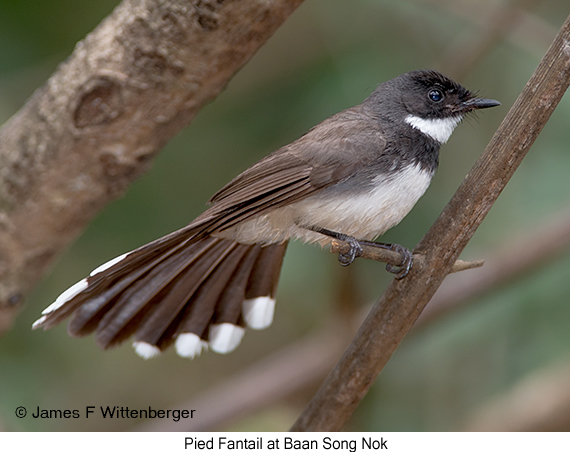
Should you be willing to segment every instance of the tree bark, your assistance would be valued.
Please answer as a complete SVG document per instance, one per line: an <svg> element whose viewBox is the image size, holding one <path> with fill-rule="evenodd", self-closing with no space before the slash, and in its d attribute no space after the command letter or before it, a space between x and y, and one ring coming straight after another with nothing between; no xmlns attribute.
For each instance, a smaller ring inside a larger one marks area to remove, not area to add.
<svg viewBox="0 0 570 452"><path fill-rule="evenodd" d="M343 427L395 350L442 282L534 142L570 84L570 15L533 75L479 159L433 226L413 251L425 255L425 266L419 271L414 268L406 278L393 281L375 305L347 350L292 428L293 431L336 431Z"/></svg>
<svg viewBox="0 0 570 452"><path fill-rule="evenodd" d="M70 243L102 207L125 191L132 181L149 169L151 160L166 142L190 122L202 106L216 97L236 71L240 69L300 4L303 0L125 0L96 29L77 45L73 53L56 72L0 130L0 332L8 327L25 294L38 280L58 253Z"/></svg>

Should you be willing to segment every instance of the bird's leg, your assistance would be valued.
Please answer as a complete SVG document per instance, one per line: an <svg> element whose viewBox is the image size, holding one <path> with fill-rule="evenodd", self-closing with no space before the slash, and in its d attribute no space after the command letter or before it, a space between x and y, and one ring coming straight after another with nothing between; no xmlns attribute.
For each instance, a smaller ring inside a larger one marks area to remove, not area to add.
<svg viewBox="0 0 570 452"><path fill-rule="evenodd" d="M377 247L397 252L402 256L402 264L396 268L391 264L386 264L386 270L390 272L395 274L396 279L401 279L405 277L409 272L413 265L413 255L411 251L404 247L398 244L390 244L378 242L370 241L360 241L361 244Z"/></svg>
<svg viewBox="0 0 570 452"><path fill-rule="evenodd" d="M361 256L363 251L359 241L355 237L341 233L333 231L317 226L301 226L307 229L331 237L335 239L343 241L349 244L350 248L349 253L339 253L338 259L341 265L346 266L350 265L356 258Z"/></svg>

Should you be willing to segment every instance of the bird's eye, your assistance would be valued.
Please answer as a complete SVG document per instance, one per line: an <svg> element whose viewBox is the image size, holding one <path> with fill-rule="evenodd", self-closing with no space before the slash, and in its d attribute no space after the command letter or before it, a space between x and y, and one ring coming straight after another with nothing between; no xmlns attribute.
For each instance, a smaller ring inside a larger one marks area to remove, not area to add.
<svg viewBox="0 0 570 452"><path fill-rule="evenodd" d="M436 89L433 89L429 91L428 94L429 99L433 101L434 102L439 102L443 99L444 95L443 94L440 90Z"/></svg>

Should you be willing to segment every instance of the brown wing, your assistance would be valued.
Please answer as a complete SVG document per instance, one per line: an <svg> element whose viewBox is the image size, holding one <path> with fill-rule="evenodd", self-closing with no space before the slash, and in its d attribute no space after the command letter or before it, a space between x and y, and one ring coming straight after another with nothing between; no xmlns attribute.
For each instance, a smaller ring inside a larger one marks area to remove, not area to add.
<svg viewBox="0 0 570 452"><path fill-rule="evenodd" d="M330 185L339 181L350 174L351 165L347 166L330 168L322 166L316 167L285 152L266 161L262 161L227 185L210 200L216 203L195 221L205 222L209 225L204 229L204 233L210 233L226 229L249 218L279 207L299 201Z"/></svg>
<svg viewBox="0 0 570 452"><path fill-rule="evenodd" d="M333 116L324 121L298 140L274 152L238 176L214 195L209 201L215 204L194 221L193 224L204 223L203 234L225 229L249 218L279 207L299 201L325 188L344 180L367 163L378 157L386 145L383 136L376 126L377 122L368 117L358 106Z"/></svg>

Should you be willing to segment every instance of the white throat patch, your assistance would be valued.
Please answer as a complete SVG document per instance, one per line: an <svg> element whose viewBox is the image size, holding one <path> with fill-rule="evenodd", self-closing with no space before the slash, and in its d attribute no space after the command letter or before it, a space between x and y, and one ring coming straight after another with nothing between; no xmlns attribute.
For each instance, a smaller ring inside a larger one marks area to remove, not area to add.
<svg viewBox="0 0 570 452"><path fill-rule="evenodd" d="M409 114L404 121L424 134L432 138L442 144L447 142L453 131L463 117L459 116L442 119L425 119Z"/></svg>

